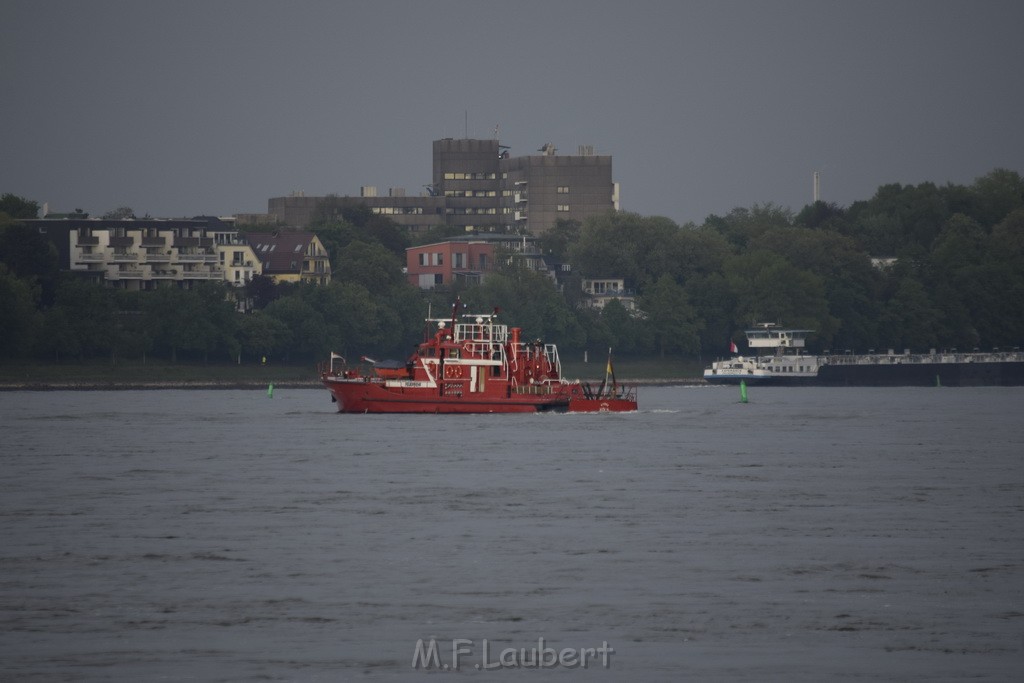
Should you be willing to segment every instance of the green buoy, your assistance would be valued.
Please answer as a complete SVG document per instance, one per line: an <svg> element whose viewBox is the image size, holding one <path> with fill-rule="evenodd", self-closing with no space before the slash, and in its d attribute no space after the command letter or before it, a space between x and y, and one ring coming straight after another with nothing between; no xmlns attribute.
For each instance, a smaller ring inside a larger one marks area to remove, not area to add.
<svg viewBox="0 0 1024 683"><path fill-rule="evenodd" d="M267 394L268 398L273 398L273 383L270 383L268 387Z"/></svg>
<svg viewBox="0 0 1024 683"><path fill-rule="evenodd" d="M748 403L747 387L745 381L741 380L740 387L741 403Z"/></svg>

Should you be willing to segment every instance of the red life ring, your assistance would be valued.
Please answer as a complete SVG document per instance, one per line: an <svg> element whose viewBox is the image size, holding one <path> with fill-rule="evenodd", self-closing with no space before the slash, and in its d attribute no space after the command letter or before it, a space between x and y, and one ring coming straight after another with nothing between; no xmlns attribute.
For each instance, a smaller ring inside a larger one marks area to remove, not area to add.
<svg viewBox="0 0 1024 683"><path fill-rule="evenodd" d="M445 368L444 374L446 378L453 379L458 378L462 376L462 369L460 366L452 365L446 365Z"/></svg>

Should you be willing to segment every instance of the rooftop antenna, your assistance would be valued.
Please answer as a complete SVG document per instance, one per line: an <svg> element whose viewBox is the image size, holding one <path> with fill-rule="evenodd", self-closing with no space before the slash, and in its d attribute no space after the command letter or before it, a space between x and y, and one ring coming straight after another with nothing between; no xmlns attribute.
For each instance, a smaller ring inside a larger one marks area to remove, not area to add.
<svg viewBox="0 0 1024 683"><path fill-rule="evenodd" d="M469 138L468 133L468 109L466 109L465 111L464 109L465 122L464 126L465 138L467 139Z"/></svg>
<svg viewBox="0 0 1024 683"><path fill-rule="evenodd" d="M816 203L820 200L820 174L817 170L813 174L813 202Z"/></svg>

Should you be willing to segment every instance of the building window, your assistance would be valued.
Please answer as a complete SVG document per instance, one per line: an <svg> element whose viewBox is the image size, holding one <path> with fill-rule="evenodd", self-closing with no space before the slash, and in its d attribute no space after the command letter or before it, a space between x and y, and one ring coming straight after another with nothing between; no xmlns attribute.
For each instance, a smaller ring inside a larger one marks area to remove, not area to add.
<svg viewBox="0 0 1024 683"><path fill-rule="evenodd" d="M465 253L453 253L453 268L465 268Z"/></svg>
<svg viewBox="0 0 1024 683"><path fill-rule="evenodd" d="M570 210L568 205L563 204L559 204L558 206L557 204L557 211L560 212L567 212Z"/></svg>
<svg viewBox="0 0 1024 683"><path fill-rule="evenodd" d="M443 283L443 275L439 273L434 275L434 284L437 285L442 285Z"/></svg>
<svg viewBox="0 0 1024 683"><path fill-rule="evenodd" d="M557 189L557 193L560 194L569 194L569 187L567 186L558 186Z"/></svg>
<svg viewBox="0 0 1024 683"><path fill-rule="evenodd" d="M419 266L428 266L428 254L424 252L418 254L419 260Z"/></svg>
<svg viewBox="0 0 1024 683"><path fill-rule="evenodd" d="M436 266L440 266L444 265L443 252L437 252L432 254L432 265Z"/></svg>

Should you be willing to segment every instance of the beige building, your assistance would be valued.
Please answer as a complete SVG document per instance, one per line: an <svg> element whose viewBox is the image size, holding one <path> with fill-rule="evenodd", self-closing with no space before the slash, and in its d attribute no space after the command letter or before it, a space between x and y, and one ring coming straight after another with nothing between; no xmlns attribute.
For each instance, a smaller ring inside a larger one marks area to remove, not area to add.
<svg viewBox="0 0 1024 683"><path fill-rule="evenodd" d="M67 269L117 288L132 290L154 289L160 286L174 286L189 288L196 282L224 280L224 272L221 268L212 229L203 221L113 220L47 220L29 222L48 232L55 231L51 238L56 244L64 232L68 253Z"/></svg>
<svg viewBox="0 0 1024 683"><path fill-rule="evenodd" d="M256 255L252 247L243 239L234 236L230 241L218 242L216 246L220 268L223 272L225 281L236 287L243 287L251 281L254 275L261 275L263 271L263 264Z"/></svg>
<svg viewBox="0 0 1024 683"><path fill-rule="evenodd" d="M637 311L634 291L625 289L625 281L621 278L595 278L593 279L582 279L581 284L584 293L588 295L586 300L589 307L600 310L611 300L618 300L627 311Z"/></svg>
<svg viewBox="0 0 1024 683"><path fill-rule="evenodd" d="M272 278L275 283L288 282L307 282L324 285L329 284L331 277L331 268L327 251L317 236L311 232L288 230L281 230L268 233L248 233L246 239L255 257L262 263L262 274Z"/></svg>
<svg viewBox="0 0 1024 683"><path fill-rule="evenodd" d="M268 275L276 282L299 281L329 284L331 271L327 251L316 236L307 232L285 231L239 235L230 219L200 218L186 220L135 219L121 220L91 219L36 219L23 221L48 237L57 249L60 267L92 280L103 282L112 287L131 290L147 290L165 286L191 288L195 282L222 281L243 288L256 275Z"/></svg>

